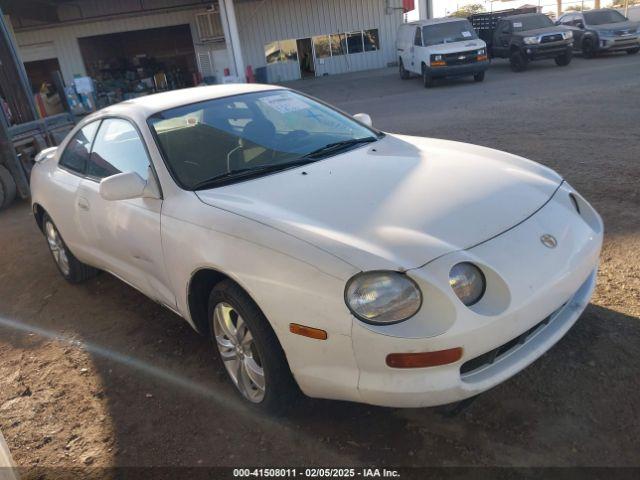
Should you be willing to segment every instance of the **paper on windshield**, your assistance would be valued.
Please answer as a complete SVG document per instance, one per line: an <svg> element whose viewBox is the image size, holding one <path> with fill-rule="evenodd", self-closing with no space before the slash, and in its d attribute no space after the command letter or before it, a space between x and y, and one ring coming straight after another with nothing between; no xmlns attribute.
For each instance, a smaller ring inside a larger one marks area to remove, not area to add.
<svg viewBox="0 0 640 480"><path fill-rule="evenodd" d="M466 38L468 38L472 37L472 36L471 32L467 31L462 31L462 36Z"/></svg>
<svg viewBox="0 0 640 480"><path fill-rule="evenodd" d="M277 95L272 95L261 98L259 101L267 105L280 113L288 113L303 110L310 108L306 103L299 99L287 94L281 94Z"/></svg>
<svg viewBox="0 0 640 480"><path fill-rule="evenodd" d="M522 28L523 25L522 22L514 22L513 27L516 28Z"/></svg>

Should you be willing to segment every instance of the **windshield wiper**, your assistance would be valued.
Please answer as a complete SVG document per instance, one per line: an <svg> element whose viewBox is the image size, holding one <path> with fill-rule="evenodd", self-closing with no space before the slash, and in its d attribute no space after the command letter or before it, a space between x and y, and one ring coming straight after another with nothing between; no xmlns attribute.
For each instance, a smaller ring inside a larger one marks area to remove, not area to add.
<svg viewBox="0 0 640 480"><path fill-rule="evenodd" d="M352 139L336 142L330 143L309 153L304 155L303 159L316 159L324 155L327 155L344 149L355 145L374 142L379 139L375 137L365 137L358 139Z"/></svg>
<svg viewBox="0 0 640 480"><path fill-rule="evenodd" d="M226 184L236 180L245 179L288 169L312 163L316 160L304 158L299 160L281 164L274 164L248 168L234 169L207 179L196 183L191 190L199 190L205 188L210 188Z"/></svg>

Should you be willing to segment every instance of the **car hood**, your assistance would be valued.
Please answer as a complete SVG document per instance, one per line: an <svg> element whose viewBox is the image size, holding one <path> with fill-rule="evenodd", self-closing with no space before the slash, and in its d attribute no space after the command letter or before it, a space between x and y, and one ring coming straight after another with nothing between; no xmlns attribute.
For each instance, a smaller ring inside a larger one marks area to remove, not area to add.
<svg viewBox="0 0 640 480"><path fill-rule="evenodd" d="M486 43L483 40L477 39L472 40L457 42L433 45L428 46L430 54L445 54L461 52L466 52L466 51L484 48L486 47Z"/></svg>
<svg viewBox="0 0 640 480"><path fill-rule="evenodd" d="M555 172L529 160L492 149L448 141L388 134L379 141L309 165L246 181L196 193L203 202L270 226L312 244L362 270L387 269L406 270L417 267L452 251L469 248L509 229L532 215L549 200L562 181Z"/></svg>
<svg viewBox="0 0 640 480"><path fill-rule="evenodd" d="M612 30L616 31L621 30L635 29L638 28L639 24L638 22L628 21L623 22L611 23L608 24L592 25L587 28L596 31L607 31Z"/></svg>
<svg viewBox="0 0 640 480"><path fill-rule="evenodd" d="M565 31L569 31L570 29L564 26L551 26L542 28L523 31L519 31L514 34L520 36L524 37L529 36L534 36L546 34L561 33Z"/></svg>

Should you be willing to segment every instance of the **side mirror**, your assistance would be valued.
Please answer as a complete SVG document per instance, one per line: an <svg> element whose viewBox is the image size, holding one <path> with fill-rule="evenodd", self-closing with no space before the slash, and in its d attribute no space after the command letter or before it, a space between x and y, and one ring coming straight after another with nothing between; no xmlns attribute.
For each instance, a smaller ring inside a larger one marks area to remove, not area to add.
<svg viewBox="0 0 640 480"><path fill-rule="evenodd" d="M372 127L372 120L370 116L368 114L364 113L358 113L353 116L353 118L362 123L370 127Z"/></svg>
<svg viewBox="0 0 640 480"><path fill-rule="evenodd" d="M99 192L102 198L109 201L122 200L136 198L145 196L147 184L136 171L118 174L102 179L99 186Z"/></svg>
<svg viewBox="0 0 640 480"><path fill-rule="evenodd" d="M585 27L585 26L583 22L580 22L576 23L576 26L581 29L584 29Z"/></svg>

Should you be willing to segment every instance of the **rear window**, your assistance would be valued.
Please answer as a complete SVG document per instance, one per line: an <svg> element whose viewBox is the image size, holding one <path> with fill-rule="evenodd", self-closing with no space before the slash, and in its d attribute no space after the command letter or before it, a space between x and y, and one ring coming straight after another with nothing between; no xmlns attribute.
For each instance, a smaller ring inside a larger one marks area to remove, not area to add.
<svg viewBox="0 0 640 480"><path fill-rule="evenodd" d="M478 38L471 24L466 19L461 21L449 22L424 26L422 30L423 45L427 46L457 42L476 39Z"/></svg>

